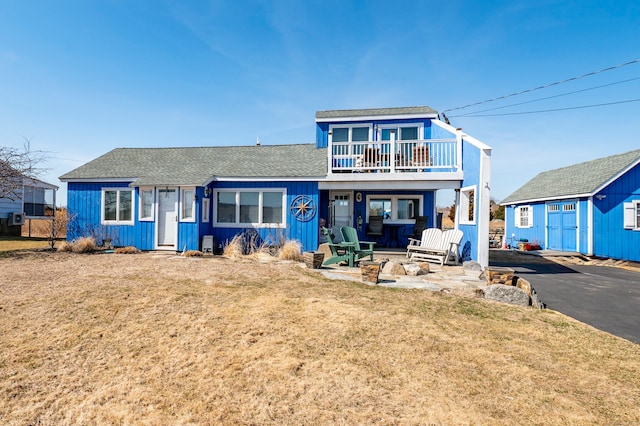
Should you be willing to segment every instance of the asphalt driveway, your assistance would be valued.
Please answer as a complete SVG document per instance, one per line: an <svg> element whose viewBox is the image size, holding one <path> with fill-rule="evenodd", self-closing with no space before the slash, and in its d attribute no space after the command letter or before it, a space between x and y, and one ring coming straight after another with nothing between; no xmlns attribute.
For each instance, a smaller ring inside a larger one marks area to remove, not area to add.
<svg viewBox="0 0 640 426"><path fill-rule="evenodd" d="M640 272L613 267L573 264L558 258L557 262L547 258L503 250L491 250L490 265L510 267L516 271L516 275L523 277L530 282L547 308L560 312L599 329L640 344Z"/></svg>

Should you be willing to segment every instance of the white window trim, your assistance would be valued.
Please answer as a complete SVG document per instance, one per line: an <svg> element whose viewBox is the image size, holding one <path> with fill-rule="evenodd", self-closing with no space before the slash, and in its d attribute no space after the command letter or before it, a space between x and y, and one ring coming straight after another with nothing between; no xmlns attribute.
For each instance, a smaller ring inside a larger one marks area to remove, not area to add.
<svg viewBox="0 0 640 426"><path fill-rule="evenodd" d="M458 216L460 225L475 225L476 223L478 201L477 203L478 196L477 185L472 185L460 189L459 207L459 212ZM469 195L472 191L474 194L473 215L473 219L469 220L468 216L469 202Z"/></svg>
<svg viewBox="0 0 640 426"><path fill-rule="evenodd" d="M196 222L196 187L180 187L180 200L179 204L180 222ZM188 217L184 217L184 210L185 204L190 201L191 203L191 208L192 216ZM191 200L187 200L185 196L185 191L193 191L193 196L189 197Z"/></svg>
<svg viewBox="0 0 640 426"><path fill-rule="evenodd" d="M133 188L125 187L116 187L112 188L101 188L101 225L134 225L135 211L135 192ZM120 199L120 192L124 192L127 191L131 192L131 220L123 221L118 219L114 220L105 220L104 216L105 210L104 212L105 192L110 191L117 191L116 202L116 216L119 217L120 211L119 207Z"/></svg>
<svg viewBox="0 0 640 426"><path fill-rule="evenodd" d="M342 141L337 143L350 143L354 142L352 138L352 132L354 128L368 128L368 141L372 141L373 125L364 123L365 124L338 124L329 126L329 136L328 138L329 144L333 143L333 128L348 128L348 141ZM357 141L354 143L363 143L366 141Z"/></svg>
<svg viewBox="0 0 640 426"><path fill-rule="evenodd" d="M139 193L139 213L138 220L142 222L143 221L154 221L155 213L155 202L156 204L155 195L155 187L139 187L138 191ZM150 216L147 217L143 216L144 202L143 191L152 191L152 196L151 194L152 199Z"/></svg>
<svg viewBox="0 0 640 426"><path fill-rule="evenodd" d="M391 219L383 219L383 223L392 224L414 224L416 219L397 219L398 205L398 199L418 199L420 204L420 212L418 212L417 216L422 216L422 212L424 208L424 204L423 195L415 194L416 195L408 194L403 194L399 195L395 194L368 194L366 197L366 202L365 206L366 212L366 222L369 223L369 207L371 199L387 199L391 200Z"/></svg>
<svg viewBox="0 0 640 426"><path fill-rule="evenodd" d="M211 202L211 198L203 198L202 201L202 213L201 218L202 218L201 222L204 223L209 223L210 221Z"/></svg>
<svg viewBox="0 0 640 426"><path fill-rule="evenodd" d="M287 214L288 210L287 197L287 192L286 188L274 187L261 187L259 188L229 188L214 190L213 195L213 225L218 228L242 228L246 227L259 228L286 227L287 223ZM282 192L282 223L263 223L263 192ZM240 215L240 192L258 192L259 199L258 204L258 213L259 215L257 223L248 223L240 222L239 213ZM232 223L219 223L217 219L218 208L217 207L218 193L235 192L236 212L236 221Z"/></svg>
<svg viewBox="0 0 640 426"><path fill-rule="evenodd" d="M637 212L640 205L640 200L632 200L631 202L627 202L623 203L623 223L624 229L627 229L636 231L640 231L640 224L637 223Z"/></svg>
<svg viewBox="0 0 640 426"><path fill-rule="evenodd" d="M516 228L526 229L533 227L533 207L530 205L524 205L514 208L514 223ZM528 226L522 226L521 221L521 209L527 208L528 218Z"/></svg>
<svg viewBox="0 0 640 426"><path fill-rule="evenodd" d="M382 138L382 130L389 129L396 129L397 131L395 138L396 141L401 141L402 128L416 128L417 126L418 138L415 140L424 140L424 124L416 122L417 123L405 123L387 124L383 124L377 125L377 133L376 138L379 142ZM414 140L412 139L403 139L406 140Z"/></svg>

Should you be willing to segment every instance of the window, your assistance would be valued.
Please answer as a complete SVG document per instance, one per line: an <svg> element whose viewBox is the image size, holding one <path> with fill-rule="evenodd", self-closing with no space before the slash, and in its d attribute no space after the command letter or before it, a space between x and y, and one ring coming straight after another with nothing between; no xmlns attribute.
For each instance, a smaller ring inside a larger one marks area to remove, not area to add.
<svg viewBox="0 0 640 426"><path fill-rule="evenodd" d="M181 221L195 221L195 188L182 188L181 205Z"/></svg>
<svg viewBox="0 0 640 426"><path fill-rule="evenodd" d="M521 206L514 209L514 221L516 228L529 228L533 227L533 210L531 206Z"/></svg>
<svg viewBox="0 0 640 426"><path fill-rule="evenodd" d="M460 210L459 219L461 224L475 224L475 186L471 187L467 187L460 190Z"/></svg>
<svg viewBox="0 0 640 426"><path fill-rule="evenodd" d="M365 142L370 141L370 134L371 126L355 126L353 127L331 127L330 129L332 136L332 142Z"/></svg>
<svg viewBox="0 0 640 426"><path fill-rule="evenodd" d="M418 134L418 127L402 127L400 128L400 132L399 139L402 140L417 140L419 139Z"/></svg>
<svg viewBox="0 0 640 426"><path fill-rule="evenodd" d="M153 220L154 210L154 190L150 188L140 188L139 193L140 200L139 201L140 207L139 216L139 220L144 221L148 221Z"/></svg>
<svg viewBox="0 0 640 426"><path fill-rule="evenodd" d="M210 220L210 201L212 201L208 198L204 198L202 201L202 222L207 224Z"/></svg>
<svg viewBox="0 0 640 426"><path fill-rule="evenodd" d="M422 196L416 195L369 195L367 198L367 222L370 216L382 216L387 223L412 223L416 216L420 216L421 212Z"/></svg>
<svg viewBox="0 0 640 426"><path fill-rule="evenodd" d="M631 202L624 203L624 229L640 230L640 200L635 200Z"/></svg>
<svg viewBox="0 0 640 426"><path fill-rule="evenodd" d="M215 192L214 220L217 225L228 226L285 225L285 215L284 202L286 194L284 190L265 189L267 190L220 190Z"/></svg>
<svg viewBox="0 0 640 426"><path fill-rule="evenodd" d="M402 140L407 141L416 140L420 140L419 136L421 132L422 127L415 126L405 127L385 127L380 128L379 139L382 140L387 141L391 140L391 133L395 132L394 140Z"/></svg>
<svg viewBox="0 0 640 426"><path fill-rule="evenodd" d="M104 189L102 192L102 223L113 224L133 224L133 189Z"/></svg>

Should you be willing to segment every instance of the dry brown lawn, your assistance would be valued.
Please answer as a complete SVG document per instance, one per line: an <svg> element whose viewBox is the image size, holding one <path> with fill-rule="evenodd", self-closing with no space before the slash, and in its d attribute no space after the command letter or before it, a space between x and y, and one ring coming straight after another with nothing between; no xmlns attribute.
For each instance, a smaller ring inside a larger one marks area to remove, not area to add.
<svg viewBox="0 0 640 426"><path fill-rule="evenodd" d="M215 257L183 257L158 254L84 254L42 252L2 252L0 256L0 423L14 425L117 424L499 424L640 424L640 346L593 329L557 313L510 306L418 290L399 290L330 280L290 262L262 262Z"/></svg>

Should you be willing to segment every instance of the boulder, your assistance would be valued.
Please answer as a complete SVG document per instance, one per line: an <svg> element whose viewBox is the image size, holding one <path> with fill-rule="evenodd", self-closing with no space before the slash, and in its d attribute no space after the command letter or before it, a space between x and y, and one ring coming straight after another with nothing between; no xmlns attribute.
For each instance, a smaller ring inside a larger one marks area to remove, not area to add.
<svg viewBox="0 0 640 426"><path fill-rule="evenodd" d="M484 291L485 298L491 300L521 306L529 306L530 302L529 295L522 289L510 285L498 284L494 284L486 287Z"/></svg>
<svg viewBox="0 0 640 426"><path fill-rule="evenodd" d="M393 260L389 260L389 261L385 263L381 272L382 274L391 275L406 275L405 269L404 268L401 262Z"/></svg>
<svg viewBox="0 0 640 426"><path fill-rule="evenodd" d="M425 275L428 274L429 270L427 268L426 272L420 265L413 263L411 263L403 265L406 275L411 276Z"/></svg>

